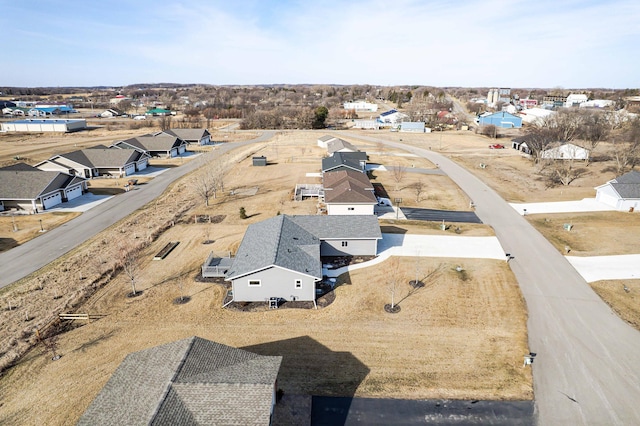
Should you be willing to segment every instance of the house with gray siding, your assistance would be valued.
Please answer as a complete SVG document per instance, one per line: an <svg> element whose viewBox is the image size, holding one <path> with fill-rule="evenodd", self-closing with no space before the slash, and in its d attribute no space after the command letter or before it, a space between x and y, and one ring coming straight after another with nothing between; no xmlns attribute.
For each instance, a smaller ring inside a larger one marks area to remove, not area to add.
<svg viewBox="0 0 640 426"><path fill-rule="evenodd" d="M196 336L128 354L118 367L109 380L78 421L78 426L131 425L270 425L276 398L276 380L282 360L282 356L265 356L200 338Z"/></svg>
<svg viewBox="0 0 640 426"><path fill-rule="evenodd" d="M357 151L359 152L336 152L330 156L322 159L322 172L346 170L353 170L365 173L367 157L366 152Z"/></svg>
<svg viewBox="0 0 640 426"><path fill-rule="evenodd" d="M87 190L86 180L71 174L55 171L44 171L23 163L19 163L14 165L0 168L0 211L6 209L14 209L35 212L46 210L63 202L68 201L82 195Z"/></svg>
<svg viewBox="0 0 640 426"><path fill-rule="evenodd" d="M182 139L174 134L163 132L159 132L151 134L147 134L122 141L118 141L111 147L134 149L144 152L152 157L162 157L171 158L176 157L182 154L186 151L187 143Z"/></svg>
<svg viewBox="0 0 640 426"><path fill-rule="evenodd" d="M165 133L175 136L185 141L189 145L208 145L212 142L210 136L210 132L206 129L200 128L195 129L174 129L166 130Z"/></svg>
<svg viewBox="0 0 640 426"><path fill-rule="evenodd" d="M289 301L315 301L316 283L322 279L322 269L321 256L349 256L360 255L375 256L377 251L377 241L382 238L377 218L373 216L298 216L280 215L249 226L235 256L233 264L226 276L226 280L231 282L233 291L233 301L242 302L268 301L272 299L281 299Z"/></svg>
<svg viewBox="0 0 640 426"><path fill-rule="evenodd" d="M114 176L123 177L144 169L148 166L149 156L143 152L132 149L120 149L108 148L104 146L98 146L92 148L84 149L56 155L47 160L38 163L35 167L42 170L51 171L60 171L82 177L87 178L91 178L101 176Z"/></svg>

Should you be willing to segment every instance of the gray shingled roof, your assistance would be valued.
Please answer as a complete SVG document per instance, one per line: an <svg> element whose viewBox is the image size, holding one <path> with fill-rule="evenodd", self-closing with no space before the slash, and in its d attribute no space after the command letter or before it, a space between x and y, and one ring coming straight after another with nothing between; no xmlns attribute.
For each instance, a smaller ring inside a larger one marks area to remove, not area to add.
<svg viewBox="0 0 640 426"><path fill-rule="evenodd" d="M326 135L321 137L317 140L319 140L323 142L327 142L331 140L336 139L336 137L334 136Z"/></svg>
<svg viewBox="0 0 640 426"><path fill-rule="evenodd" d="M80 419L77 425L115 425L132 424L171 425L244 425L248 424L269 425L275 383L282 358L278 356L263 356L196 337L185 339L130 354L123 361Z"/></svg>
<svg viewBox="0 0 640 426"><path fill-rule="evenodd" d="M327 142L327 149L329 153L334 153L343 149L347 149L355 152L359 151L354 145L350 143L339 138L336 138Z"/></svg>
<svg viewBox="0 0 640 426"><path fill-rule="evenodd" d="M153 134L148 134L121 141L132 146L148 151L158 151L167 152L176 147L181 145L185 142L180 138L174 135L171 135L165 132L161 132ZM118 145L121 143L119 142L114 145Z"/></svg>
<svg viewBox="0 0 640 426"><path fill-rule="evenodd" d="M298 216L289 216L291 220L319 238L320 240L337 239L381 239L382 237L378 220L375 215L311 215L307 216L302 215Z"/></svg>
<svg viewBox="0 0 640 426"><path fill-rule="evenodd" d="M9 200L32 200L37 199L40 195L49 193L59 189L66 188L69 183L73 180L72 176L56 171L43 171L38 169L32 170L22 169L14 164L13 168L6 168L0 169L0 199Z"/></svg>
<svg viewBox="0 0 640 426"><path fill-rule="evenodd" d="M631 171L627 173L615 178L614 182L621 184L640 184L640 172L636 171Z"/></svg>
<svg viewBox="0 0 640 426"><path fill-rule="evenodd" d="M362 171L358 157L354 155L348 155L351 154L361 154L359 153L349 153L335 152L332 156L328 157L322 159L322 171L324 172L333 170L337 170L352 169L358 171ZM366 157L366 153L364 153Z"/></svg>
<svg viewBox="0 0 640 426"><path fill-rule="evenodd" d="M111 148L97 149L93 148L83 150L83 153L93 166L95 168L123 167L127 164L133 163L140 158L140 153L133 149L115 149Z"/></svg>
<svg viewBox="0 0 640 426"><path fill-rule="evenodd" d="M189 142L193 141L198 142L204 137L210 134L207 129L199 128L201 129L174 129L166 130L165 133L175 136L185 141Z"/></svg>
<svg viewBox="0 0 640 426"><path fill-rule="evenodd" d="M232 266L227 274L227 279L232 279L273 266L277 266L302 273L320 279L322 278L322 266L320 260L320 240L312 233L295 223L291 216L280 215L249 226L244 236Z"/></svg>
<svg viewBox="0 0 640 426"><path fill-rule="evenodd" d="M640 199L640 184L636 183L616 183L612 182L611 185L620 196L625 199Z"/></svg>

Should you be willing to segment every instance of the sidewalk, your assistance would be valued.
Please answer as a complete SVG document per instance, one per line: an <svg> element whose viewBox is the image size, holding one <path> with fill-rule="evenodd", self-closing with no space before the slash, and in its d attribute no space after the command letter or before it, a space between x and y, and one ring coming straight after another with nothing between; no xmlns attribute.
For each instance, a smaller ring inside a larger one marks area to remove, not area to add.
<svg viewBox="0 0 640 426"><path fill-rule="evenodd" d="M556 213L575 213L582 212L605 211L616 211L616 209L603 203L599 202L594 198L587 198L577 201L548 202L540 203L509 203L509 205L522 215L527 214Z"/></svg>

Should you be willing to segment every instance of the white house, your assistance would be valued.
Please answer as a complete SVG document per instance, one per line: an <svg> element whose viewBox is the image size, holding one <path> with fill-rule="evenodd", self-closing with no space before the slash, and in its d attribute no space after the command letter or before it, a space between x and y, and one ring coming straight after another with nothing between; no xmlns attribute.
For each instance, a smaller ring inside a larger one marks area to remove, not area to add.
<svg viewBox="0 0 640 426"><path fill-rule="evenodd" d="M541 151L541 158L545 159L566 160L588 160L589 156L589 150L571 143L564 143L564 144Z"/></svg>
<svg viewBox="0 0 640 426"><path fill-rule="evenodd" d="M596 200L613 207L617 210L622 211L637 211L640 207L640 172L636 171L632 171L609 181L603 185L596 187Z"/></svg>
<svg viewBox="0 0 640 426"><path fill-rule="evenodd" d="M317 143L318 147L323 148L328 148L328 143L333 140L337 139L336 137L328 135L325 135L317 139Z"/></svg>
<svg viewBox="0 0 640 426"><path fill-rule="evenodd" d="M328 172L323 174L323 183L324 201L326 205L328 215L373 215L377 200L374 192L374 188L366 174L351 170L342 170L340 171Z"/></svg>

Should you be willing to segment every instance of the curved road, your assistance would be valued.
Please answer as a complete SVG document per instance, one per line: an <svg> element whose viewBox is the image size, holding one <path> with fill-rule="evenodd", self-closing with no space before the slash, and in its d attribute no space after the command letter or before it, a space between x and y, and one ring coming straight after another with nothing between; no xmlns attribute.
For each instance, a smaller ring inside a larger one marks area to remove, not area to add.
<svg viewBox="0 0 640 426"><path fill-rule="evenodd" d="M517 279L528 308L528 333L530 350L537 354L533 364L534 394L539 425L640 425L640 333L619 318L595 293L571 265L547 240L493 190L469 172L444 156L431 151L371 137L357 136L361 139L383 143L406 150L436 163L476 204L476 213L484 223L491 225L504 249L514 257L510 265Z"/></svg>
<svg viewBox="0 0 640 426"><path fill-rule="evenodd" d="M196 159L178 167L172 168L154 178L147 184L137 190L126 192L114 197L86 212L74 219L24 244L0 254L0 289L34 272L53 261L82 243L156 198L175 180L196 169L200 166L201 162ZM254 143L268 140L274 135L276 131L266 131L260 136L252 140L241 142L225 143L209 153L203 154L206 160L223 154L235 148Z"/></svg>

